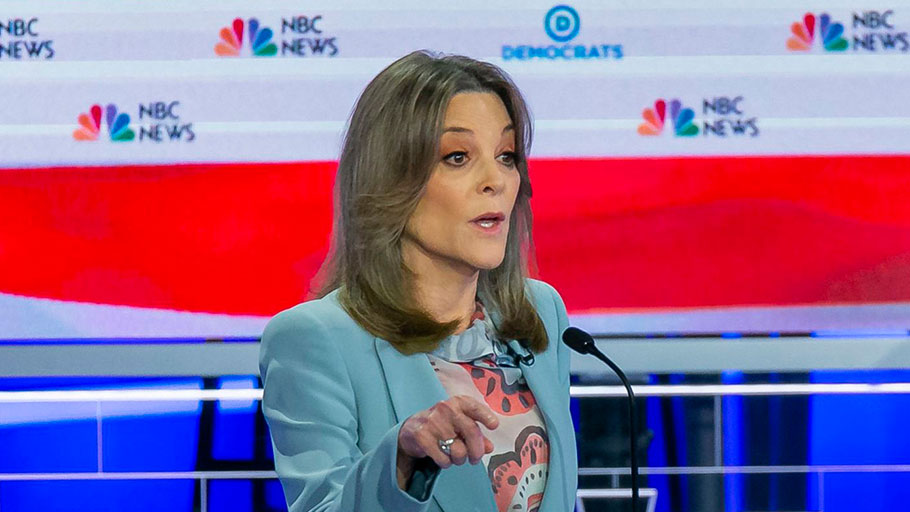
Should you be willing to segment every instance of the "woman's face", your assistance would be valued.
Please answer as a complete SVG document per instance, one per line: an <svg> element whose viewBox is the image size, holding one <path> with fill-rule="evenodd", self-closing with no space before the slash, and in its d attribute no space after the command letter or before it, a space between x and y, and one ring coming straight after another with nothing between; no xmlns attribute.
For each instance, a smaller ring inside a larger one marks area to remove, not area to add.
<svg viewBox="0 0 910 512"><path fill-rule="evenodd" d="M500 265L504 257L510 217L519 190L520 176L515 160L515 132L504 104L495 93L468 92L455 95L447 107L439 153L424 193L406 226L402 239L403 258L413 270L418 270L414 265L448 266L468 275L482 269L492 269Z"/></svg>

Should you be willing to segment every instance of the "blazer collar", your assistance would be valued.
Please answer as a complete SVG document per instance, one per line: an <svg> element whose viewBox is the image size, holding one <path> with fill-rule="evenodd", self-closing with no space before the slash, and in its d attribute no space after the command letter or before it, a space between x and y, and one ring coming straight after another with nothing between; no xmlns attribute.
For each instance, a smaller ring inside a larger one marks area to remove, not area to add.
<svg viewBox="0 0 910 512"><path fill-rule="evenodd" d="M542 415L545 419L550 446L551 461L547 486L548 489L550 478L561 477L562 458L558 436L557 421L566 413L562 413L559 397L553 393L555 378L555 367L553 373L549 373L545 370L543 362L537 363L535 355L518 340L508 340L507 344L521 359L520 365L522 370L522 374L533 394ZM501 316L498 310L491 309L489 313L494 324L498 330L501 320ZM544 499L539 510L550 510L544 507L546 503L548 494L545 488ZM558 464L551 464L555 460ZM554 495L551 491L550 496Z"/></svg>
<svg viewBox="0 0 910 512"><path fill-rule="evenodd" d="M534 396L546 424L550 457L548 469L548 477L543 497L538 510L542 511L559 510L564 509L563 498L556 490L568 476L564 474L566 451L559 436L559 426L565 426L567 410L564 410L559 394L554 393L557 371L555 366L548 371L543 357L536 356L518 340L506 340L510 348L519 355L522 374ZM488 312L494 325L498 330L501 323L501 314L497 309L489 308Z"/></svg>
<svg viewBox="0 0 910 512"><path fill-rule="evenodd" d="M538 510L542 511L559 510L563 507L562 496L557 495L555 488L560 485L565 477L563 470L566 466L558 429L559 421L565 413L559 414L560 406L558 396L553 393L556 373L546 373L543 362L537 363L536 358L530 359L526 356L533 356L532 352L515 340L511 340L507 343L521 358L520 363L522 374L535 397L538 407L545 421L549 445L549 451L548 476L543 497Z"/></svg>

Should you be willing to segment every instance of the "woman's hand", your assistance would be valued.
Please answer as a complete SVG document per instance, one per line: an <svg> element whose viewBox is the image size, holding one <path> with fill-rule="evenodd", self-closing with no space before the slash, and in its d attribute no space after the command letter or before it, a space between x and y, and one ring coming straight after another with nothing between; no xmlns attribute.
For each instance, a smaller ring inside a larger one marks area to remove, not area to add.
<svg viewBox="0 0 910 512"><path fill-rule="evenodd" d="M430 456L440 468L449 468L452 464L460 465L469 459L472 465L478 463L484 454L492 452L493 448L492 442L482 434L478 421L491 431L498 427L499 420L488 405L468 396L460 395L437 403L433 406L417 413L408 418L400 429L398 437L398 476L399 486L404 490L413 470L414 460ZM450 447L451 456L440 450L439 441L454 438L455 442Z"/></svg>

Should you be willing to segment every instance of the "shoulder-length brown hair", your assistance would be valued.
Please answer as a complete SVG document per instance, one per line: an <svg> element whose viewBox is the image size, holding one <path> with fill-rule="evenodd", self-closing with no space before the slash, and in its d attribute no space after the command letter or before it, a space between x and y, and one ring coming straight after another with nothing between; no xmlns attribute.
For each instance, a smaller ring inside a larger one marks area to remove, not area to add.
<svg viewBox="0 0 910 512"><path fill-rule="evenodd" d="M499 267L479 274L478 295L487 309L499 313L498 335L520 341L537 353L545 349L548 342L545 329L524 288L530 259L533 263L532 216L529 202L532 193L526 160L532 137L529 111L517 87L499 67L462 56L437 56L418 50L394 62L377 75L363 91L348 122L335 182L335 215L330 253L317 276L320 297L339 288L339 301L352 318L368 332L387 341L404 354L431 351L458 327L459 321L438 323L415 300L412 277L402 261L400 240L406 224L421 197L437 159L447 106L454 95L464 92L491 92L503 101L515 129L517 165L520 175L520 186L510 220L504 259Z"/></svg>

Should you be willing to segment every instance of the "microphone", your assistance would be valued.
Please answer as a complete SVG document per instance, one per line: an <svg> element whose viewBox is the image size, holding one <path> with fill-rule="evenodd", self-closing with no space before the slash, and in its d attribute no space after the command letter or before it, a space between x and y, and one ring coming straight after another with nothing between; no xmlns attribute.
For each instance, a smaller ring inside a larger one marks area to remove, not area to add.
<svg viewBox="0 0 910 512"><path fill-rule="evenodd" d="M630 449L632 488L632 511L637 512L639 499L638 466L636 451L636 437L635 433L636 421L636 410L633 390L623 371L596 347L594 340L590 334L576 327L569 327L564 332L562 336L563 341L571 348L580 354L592 354L610 367L620 379L625 387L628 395L630 430L629 436L630 440Z"/></svg>
<svg viewBox="0 0 910 512"><path fill-rule="evenodd" d="M525 365L528 366L533 366L535 359L533 352L525 348L521 342L526 340L509 340L506 344L511 350L515 358Z"/></svg>
<svg viewBox="0 0 910 512"><path fill-rule="evenodd" d="M527 355L523 356L518 356L522 363L523 363L527 366L531 366L533 365L535 361L535 357L533 353L529 351Z"/></svg>

